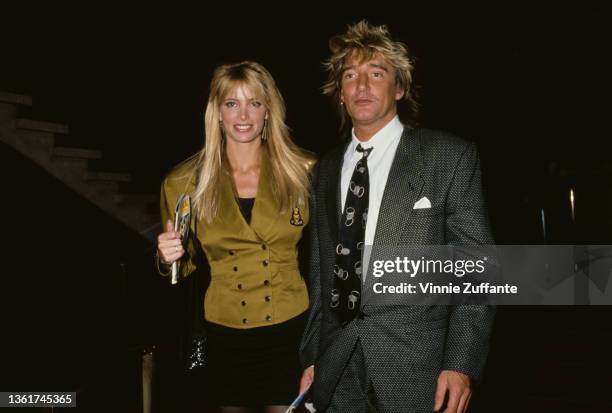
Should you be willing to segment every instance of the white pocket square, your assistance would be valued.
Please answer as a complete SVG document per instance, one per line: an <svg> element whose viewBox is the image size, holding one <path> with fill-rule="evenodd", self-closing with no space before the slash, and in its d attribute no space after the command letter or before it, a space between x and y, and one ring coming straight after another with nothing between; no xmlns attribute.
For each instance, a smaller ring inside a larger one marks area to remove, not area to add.
<svg viewBox="0 0 612 413"><path fill-rule="evenodd" d="M413 209L426 209L431 208L431 203L427 197L423 197L415 203Z"/></svg>

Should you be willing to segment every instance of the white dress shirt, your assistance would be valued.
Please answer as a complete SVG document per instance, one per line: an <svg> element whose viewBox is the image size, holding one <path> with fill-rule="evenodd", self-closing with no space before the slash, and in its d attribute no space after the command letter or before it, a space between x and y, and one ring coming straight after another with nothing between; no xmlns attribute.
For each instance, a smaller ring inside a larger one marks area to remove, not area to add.
<svg viewBox="0 0 612 413"><path fill-rule="evenodd" d="M351 142L348 146L344 156L341 175L341 200L343 213L350 180L357 163L362 157L362 153L356 151L358 143L366 149L372 147L373 149L367 159L369 175L369 199L368 214L365 232L365 245L373 244L380 207L388 176L404 128L397 115L393 119L366 142L362 142L357 139L353 128Z"/></svg>

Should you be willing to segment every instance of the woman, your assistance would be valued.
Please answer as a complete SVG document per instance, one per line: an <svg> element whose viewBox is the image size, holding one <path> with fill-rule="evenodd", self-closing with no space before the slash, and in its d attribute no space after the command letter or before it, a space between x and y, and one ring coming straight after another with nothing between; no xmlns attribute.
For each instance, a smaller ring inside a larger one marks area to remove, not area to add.
<svg viewBox="0 0 612 413"><path fill-rule="evenodd" d="M286 124L284 102L269 72L256 62L220 66L214 73L205 115L206 145L199 154L175 168L163 182L161 194L162 218L167 230L158 237L158 255L164 271L175 261L179 260L181 277L194 272L198 243L186 243L173 231L172 218L177 199L182 193L190 194L194 218L190 225L211 267L211 281L205 295L204 308L207 323L209 372L214 387L211 391L224 412L247 412L249 407L264 406L266 412L283 412L296 395L300 374L297 348L304 325L304 314L308 307L307 288L298 268L296 245L309 218L308 209L309 174L314 159L291 142Z"/></svg>

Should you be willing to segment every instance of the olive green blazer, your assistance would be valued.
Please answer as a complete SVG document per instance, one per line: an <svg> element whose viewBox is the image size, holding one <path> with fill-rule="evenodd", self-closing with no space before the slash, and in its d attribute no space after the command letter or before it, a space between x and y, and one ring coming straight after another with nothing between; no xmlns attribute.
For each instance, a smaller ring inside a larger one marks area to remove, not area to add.
<svg viewBox="0 0 612 413"><path fill-rule="evenodd" d="M296 207L281 212L270 187L269 160L263 155L259 182L250 225L244 220L235 197L230 176L224 174L222 180L220 214L211 224L192 218L190 233L195 235L203 249L211 269L211 282L204 299L205 317L208 321L229 327L242 329L277 324L288 320L307 310L309 302L306 285L298 267L297 244L309 219L309 208ZM164 226L167 219L173 219L176 202L181 193L194 194L195 178L189 165L183 164L172 170L162 183L160 200L162 222ZM180 263L180 275L185 278L196 269L197 242L184 241L187 252Z"/></svg>

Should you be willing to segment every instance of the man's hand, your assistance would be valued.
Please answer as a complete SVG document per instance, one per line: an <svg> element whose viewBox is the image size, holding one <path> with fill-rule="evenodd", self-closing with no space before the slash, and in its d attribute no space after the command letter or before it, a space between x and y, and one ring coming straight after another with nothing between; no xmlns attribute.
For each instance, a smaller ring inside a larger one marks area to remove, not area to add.
<svg viewBox="0 0 612 413"><path fill-rule="evenodd" d="M466 411L472 394L470 378L466 375L455 371L443 370L438 377L434 409L435 411L439 411L443 405L447 391L449 396L447 406L443 413L463 413Z"/></svg>
<svg viewBox="0 0 612 413"><path fill-rule="evenodd" d="M314 379L314 366L309 366L311 367L306 368L303 373L300 381L300 385L299 394L303 393L312 383Z"/></svg>

